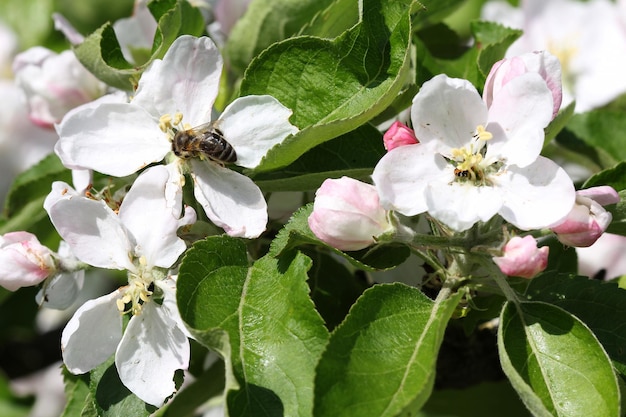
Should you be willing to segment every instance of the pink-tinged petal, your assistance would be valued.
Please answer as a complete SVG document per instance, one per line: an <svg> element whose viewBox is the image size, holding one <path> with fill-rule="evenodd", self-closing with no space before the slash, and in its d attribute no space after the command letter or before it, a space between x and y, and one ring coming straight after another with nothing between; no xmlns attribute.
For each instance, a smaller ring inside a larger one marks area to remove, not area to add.
<svg viewBox="0 0 626 417"><path fill-rule="evenodd" d="M11 232L4 235L0 236L0 285L10 291L14 291L22 287L37 285L49 276L56 273L56 267L50 249L40 244L36 236L29 232Z"/></svg>
<svg viewBox="0 0 626 417"><path fill-rule="evenodd" d="M410 216L422 213L428 210L424 193L429 183L440 178L446 178L450 167L443 157L435 153L434 146L421 143L417 145L397 148L384 155L375 167L372 177L380 198L381 205L386 209L395 210L405 215Z"/></svg>
<svg viewBox="0 0 626 417"><path fill-rule="evenodd" d="M134 252L136 257L145 256L148 267L157 266L165 268L170 268L186 248L184 241L178 237L176 233L179 226L179 218L182 212L181 205L174 208L169 206L166 197L166 185L170 176L168 169L162 165L149 168L138 177L125 197L119 211L119 216L124 226L132 235L136 244Z"/></svg>
<svg viewBox="0 0 626 417"><path fill-rule="evenodd" d="M478 125L485 125L487 118L487 107L473 85L466 80L450 78L445 75L438 75L423 84L420 90L414 99L411 111L411 117L415 134L419 139L421 143L436 142L438 146L437 151L447 154L450 148L461 148L469 143Z"/></svg>
<svg viewBox="0 0 626 417"><path fill-rule="evenodd" d="M495 187L478 187L468 183L453 182L454 176L453 169L449 168L448 180L444 179L430 182L425 191L425 195L428 207L428 213L454 230L460 232L466 230L479 221L485 222L492 218L502 206L502 199Z"/></svg>
<svg viewBox="0 0 626 417"><path fill-rule="evenodd" d="M297 127L290 124L289 119L292 114L291 110L284 106L277 100L270 96L265 95L261 96L247 96L238 98L229 105L217 121L217 126L224 132L224 137L234 148L237 153L237 159L236 164L247 168L255 168L270 149L281 142L288 136L295 134L299 131Z"/></svg>
<svg viewBox="0 0 626 417"><path fill-rule="evenodd" d="M503 248L503 256L499 257L493 257L493 260L498 266L503 273L509 276L516 276L531 279L547 267L549 250L547 246L538 248L535 239L531 236L519 237L517 236L512 238Z"/></svg>
<svg viewBox="0 0 626 417"><path fill-rule="evenodd" d="M395 121L388 129L383 136L383 141L385 149L389 151L397 147L415 144L419 142L415 136L415 134L412 129L411 129L400 121Z"/></svg>
<svg viewBox="0 0 626 417"><path fill-rule="evenodd" d="M387 212L379 205L379 198L374 186L346 177L325 180L316 192L313 211L308 219L309 226L314 234L321 240L337 249L349 251L360 250L375 243L375 238L394 229L387 219Z"/></svg>
<svg viewBox="0 0 626 417"><path fill-rule="evenodd" d="M122 317L116 305L116 300L121 297L120 289L107 295L88 301L79 308L63 330L61 341L63 360L68 369L75 374L80 374L88 372L107 360L115 351L122 336Z"/></svg>
<svg viewBox="0 0 626 417"><path fill-rule="evenodd" d="M183 122L189 124L193 127L210 121L213 103L217 97L223 62L219 51L211 39L207 37L196 38L188 35L183 35L175 40L165 55L162 61L155 60L141 77L133 103L146 109L158 118L162 115L180 112L184 115Z"/></svg>
<svg viewBox="0 0 626 417"><path fill-rule="evenodd" d="M488 107L492 104L494 95L498 93L501 88L512 79L527 72L526 66L521 58L517 57L514 57L510 59L503 59L495 63L492 67L485 82L483 93L483 97Z"/></svg>
<svg viewBox="0 0 626 417"><path fill-rule="evenodd" d="M265 230L267 223L267 205L259 188L250 178L224 167L206 161L192 160L191 162L193 169L192 175L194 182L195 197L202 206L210 220L218 226L223 228L228 235L236 237L256 238Z"/></svg>
<svg viewBox="0 0 626 417"><path fill-rule="evenodd" d="M498 185L503 196L504 204L500 212L503 218L523 230L539 229L551 226L563 220L572 208L575 200L575 190L571 180L565 171L552 161L540 156L535 162L525 168L509 167L507 172L497 177Z"/></svg>
<svg viewBox="0 0 626 417"><path fill-rule="evenodd" d="M158 128L158 121L142 108L131 104L119 103L104 103L95 108L86 108L81 111L71 113L56 127L60 138L55 147L55 151L67 168L89 168L112 176L127 176L151 163L160 161L170 151L171 145L164 133Z"/></svg>
<svg viewBox="0 0 626 417"><path fill-rule="evenodd" d="M598 186L580 190L576 192L577 196L586 197L591 199L595 201L599 204L603 206L612 204L616 204L620 202L620 197L616 190L609 186Z"/></svg>
<svg viewBox="0 0 626 417"><path fill-rule="evenodd" d="M493 134L493 138L488 143L486 156L487 160L492 156L502 156L507 158L507 163L522 166L526 166L535 161L541 150L545 139L544 129L550 122L552 115L552 96L544 80L537 73L527 73L515 78L502 87L496 96L489 110L489 121L486 129Z"/></svg>
<svg viewBox="0 0 626 417"><path fill-rule="evenodd" d="M159 407L164 403L165 399L175 392L174 374L177 369L187 369L189 363L190 349L188 340L184 333L178 327L176 321L169 317L169 310L162 308L154 302L144 304L141 314L132 317L126 329L116 352L115 361L120 379L125 386L138 397L149 404Z"/></svg>
<svg viewBox="0 0 626 417"><path fill-rule="evenodd" d="M135 270L128 254L132 254L135 244L130 240L126 230L117 215L101 200L93 200L83 197L72 195L68 195L63 198L52 198L58 201L46 206L50 218L57 231L70 247L75 256L81 261L93 266L112 269L122 269ZM57 193L54 189L51 193Z"/></svg>

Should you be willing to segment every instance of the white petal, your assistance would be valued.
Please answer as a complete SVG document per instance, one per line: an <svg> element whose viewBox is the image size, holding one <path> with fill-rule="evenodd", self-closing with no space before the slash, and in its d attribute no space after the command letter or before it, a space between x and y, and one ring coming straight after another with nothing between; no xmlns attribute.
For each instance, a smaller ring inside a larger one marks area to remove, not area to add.
<svg viewBox="0 0 626 417"><path fill-rule="evenodd" d="M194 187L195 197L202 206L210 220L218 226L223 228L229 236L252 238L258 237L265 230L267 223L267 206L264 198L259 188L250 178L224 167L206 161L192 160Z"/></svg>
<svg viewBox="0 0 626 417"><path fill-rule="evenodd" d="M448 164L443 157L435 153L435 144L418 144L399 147L389 152L379 161L374 170L372 177L380 197L380 203L384 208L395 210L405 215L412 216L426 211L428 207L426 203L424 192L427 186L431 181L447 176Z"/></svg>
<svg viewBox="0 0 626 417"><path fill-rule="evenodd" d="M148 109L151 114L159 116L182 111L184 117L183 122L195 126L211 121L212 107L218 92L220 78L222 70L223 62L219 51L211 39L207 37L196 38L185 34L175 40L165 55L162 61L155 60L142 76L133 103Z"/></svg>
<svg viewBox="0 0 626 417"><path fill-rule="evenodd" d="M170 149L171 145L162 131L158 128L158 121L141 107L124 103L105 103L95 108L87 108L63 119L57 130L60 138L55 147L55 151L67 168L87 168L115 176L126 176L154 162L160 161Z"/></svg>
<svg viewBox="0 0 626 417"><path fill-rule="evenodd" d="M166 166L160 165L149 168L138 177L125 197L119 211L119 217L125 227L132 235L137 245L134 249L135 256L145 256L149 267L156 266L169 268L187 248L184 241L178 237L176 233L179 226L179 217L182 210L181 205L174 209L168 205L165 193L170 174ZM176 210L178 215L173 215Z"/></svg>
<svg viewBox="0 0 626 417"><path fill-rule="evenodd" d="M154 282L155 286L156 286L163 291L163 301L161 307L162 309L167 310L167 314L169 318L175 322L177 327L189 338L193 339L193 337L186 328L179 311L176 300L176 282L177 276L169 276L163 280L158 280Z"/></svg>
<svg viewBox="0 0 626 417"><path fill-rule="evenodd" d="M79 308L63 330L61 341L61 345L64 363L73 374L80 374L90 371L102 363L114 353L122 335L122 318L116 304L115 300L121 296L119 290L107 295L88 301Z"/></svg>
<svg viewBox="0 0 626 417"><path fill-rule="evenodd" d="M564 170L552 161L540 156L534 163L524 168L509 167L508 172L500 178L500 186L503 197L504 203L500 213L505 220L524 230L537 229L551 226L563 219L571 210L575 201L575 191L571 180Z"/></svg>
<svg viewBox="0 0 626 417"><path fill-rule="evenodd" d="M48 207L48 214L57 231L70 247L75 256L83 262L93 266L112 269L134 269L128 255L132 252L134 245L129 239L127 232L117 215L102 201L93 200L78 196L69 196L61 198L53 204Z"/></svg>
<svg viewBox="0 0 626 417"><path fill-rule="evenodd" d="M284 106L272 96L247 96L238 98L229 105L217 121L217 125L222 131L226 140L232 145L237 153L237 165L249 168L253 168L258 165L269 149L282 142L288 135L298 133L298 128L290 124L289 118L292 114L291 110Z"/></svg>
<svg viewBox="0 0 626 417"><path fill-rule="evenodd" d="M506 84L495 97L489 111L489 122L486 129L493 134L493 138L488 143L486 159L489 159L491 155L500 156L506 156L508 164L515 164L519 166L525 166L533 162L541 151L545 139L544 130L552 118L553 102L552 94L539 74L535 73L526 73L515 78Z"/></svg>
<svg viewBox="0 0 626 417"><path fill-rule="evenodd" d="M168 315L168 310L160 307L154 302L149 302L144 305L142 313L131 318L116 353L115 363L122 383L131 391L145 402L160 407L167 397L175 393L174 374L177 369L187 369L189 362L190 351L188 339Z"/></svg>
<svg viewBox="0 0 626 417"><path fill-rule="evenodd" d="M485 222L492 218L502 206L502 200L497 188L484 186L479 187L468 183L462 184L453 181L455 175L450 167L449 178L450 182L436 181L429 183L425 193L427 201L429 214L441 221L457 232L466 230L479 221Z"/></svg>
<svg viewBox="0 0 626 417"><path fill-rule="evenodd" d="M461 148L469 143L478 125L484 125L487 120L487 107L473 85L466 80L450 78L444 75L438 75L423 84L420 90L414 99L411 109L411 117L416 137L422 143L427 143L433 141L440 143L439 152L447 153L449 148Z"/></svg>
<svg viewBox="0 0 626 417"><path fill-rule="evenodd" d="M75 301L79 292L83 285L85 270L80 271L61 273L51 277L45 285L38 293L36 297L36 302L43 307L61 310L69 308Z"/></svg>

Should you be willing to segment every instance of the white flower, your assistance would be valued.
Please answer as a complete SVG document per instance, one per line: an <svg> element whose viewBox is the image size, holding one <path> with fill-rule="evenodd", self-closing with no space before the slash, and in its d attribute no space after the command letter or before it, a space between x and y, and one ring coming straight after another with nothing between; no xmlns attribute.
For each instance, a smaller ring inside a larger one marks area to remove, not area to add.
<svg viewBox="0 0 626 417"><path fill-rule="evenodd" d="M535 229L549 226L565 217L574 203L575 193L572 182L564 171L549 159L539 156L544 140L543 128L551 121L553 98L545 82L537 73L525 73L503 85L488 109L476 90L469 82L440 75L425 83L414 99L412 109L412 121L416 136L420 138L419 144L397 148L387 153L375 167L373 178L383 206L409 216L427 212L456 231L466 230L479 221L485 222L497 214L521 229Z"/></svg>
<svg viewBox="0 0 626 417"><path fill-rule="evenodd" d="M66 184L57 181L44 204L56 229L72 249L77 258L91 266L128 271L128 285L100 298L87 302L77 311L64 330L62 337L63 359L69 370L76 374L91 371L115 352L115 363L122 382L135 394L147 403L159 406L175 391L173 376L176 369L187 369L189 357L187 334L175 306L175 281L167 272L187 247L176 234L177 228L195 221L195 212L188 207L180 219L172 214L172 208L164 197L169 175L167 167L157 166L147 170L138 177L124 199L117 214L102 200L95 200L76 193ZM133 314L122 336L122 317L121 313ZM155 296L163 302L154 303ZM180 208L180 198L175 206Z"/></svg>
<svg viewBox="0 0 626 417"><path fill-rule="evenodd" d="M560 59L562 68L563 90L563 106L570 104L572 100L576 100L576 112L583 112L606 104L626 91L626 79L623 75L623 70L626 65L626 32L621 21L618 7L610 1L603 0L578 1L574 0L526 0L521 3L521 9L515 9L499 1L496 13L491 1L488 8L483 12L483 18L496 20L522 30L524 34L510 46L505 56L510 57L539 50L547 50ZM519 11L517 20L511 18Z"/></svg>
<svg viewBox="0 0 626 417"><path fill-rule="evenodd" d="M176 132L201 125L211 120L212 105L217 95L223 60L211 39L182 36L174 42L162 60L155 60L142 76L136 94L130 103L105 103L97 107L74 112L57 127L60 138L55 150L65 165L71 168L89 168L109 175L122 176L128 175L152 163L161 161L167 156L174 169L181 173L190 171L195 184L195 195L210 219L232 236L255 238L264 231L267 221L267 205L260 190L249 178L206 158L180 159L171 154L172 140ZM249 96L235 99L214 123L238 154L236 164L246 168L255 168L269 149L299 130L288 122L291 112L271 96ZM172 184L182 184L182 180L172 180Z"/></svg>
<svg viewBox="0 0 626 417"><path fill-rule="evenodd" d="M63 117L70 109L91 101L104 94L106 86L82 66L72 51L66 50L59 54L42 47L34 47L16 56L13 67L17 84L24 90L28 101L30 117L33 122L41 126L50 127L55 123L60 122Z"/></svg>

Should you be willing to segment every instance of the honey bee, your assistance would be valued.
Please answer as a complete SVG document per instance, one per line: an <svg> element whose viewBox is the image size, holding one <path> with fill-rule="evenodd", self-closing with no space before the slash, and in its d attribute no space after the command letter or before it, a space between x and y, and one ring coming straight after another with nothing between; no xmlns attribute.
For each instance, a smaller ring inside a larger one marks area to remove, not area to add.
<svg viewBox="0 0 626 417"><path fill-rule="evenodd" d="M237 161L237 156L236 152L230 143L225 139L221 130L216 127L214 122L209 122L193 128L176 133L172 142L172 150L176 156L185 159L195 157L206 156L211 160L221 164L233 163Z"/></svg>
<svg viewBox="0 0 626 417"><path fill-rule="evenodd" d="M455 168L454 171L454 175L460 178L465 178L469 177L470 174L468 170L461 170L457 168Z"/></svg>

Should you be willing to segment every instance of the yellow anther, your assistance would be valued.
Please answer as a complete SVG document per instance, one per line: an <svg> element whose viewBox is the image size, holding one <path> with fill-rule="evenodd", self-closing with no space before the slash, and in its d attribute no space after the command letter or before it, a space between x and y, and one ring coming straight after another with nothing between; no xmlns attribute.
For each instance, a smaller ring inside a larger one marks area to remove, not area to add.
<svg viewBox="0 0 626 417"><path fill-rule="evenodd" d="M174 115L172 122L173 125L175 126L179 125L182 121L183 117L183 114L180 112L176 112Z"/></svg>
<svg viewBox="0 0 626 417"><path fill-rule="evenodd" d="M158 124L161 131L166 132L172 128L172 119L171 115L167 114L163 114L159 119L159 124Z"/></svg>
<svg viewBox="0 0 626 417"><path fill-rule="evenodd" d="M487 131L485 127L481 125L477 125L475 137L479 140L483 141L487 141L493 138L493 134L488 131Z"/></svg>

